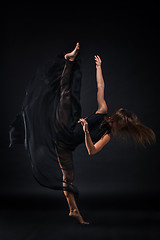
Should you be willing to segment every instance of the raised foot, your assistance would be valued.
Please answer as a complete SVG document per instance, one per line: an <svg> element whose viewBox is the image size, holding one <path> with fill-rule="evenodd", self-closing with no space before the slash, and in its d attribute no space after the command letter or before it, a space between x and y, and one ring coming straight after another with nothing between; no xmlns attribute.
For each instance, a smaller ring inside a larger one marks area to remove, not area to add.
<svg viewBox="0 0 160 240"><path fill-rule="evenodd" d="M76 45L75 49L71 52L66 54L65 57L66 60L69 59L67 60L74 61L79 51L80 47L79 41Z"/></svg>
<svg viewBox="0 0 160 240"><path fill-rule="evenodd" d="M91 223L84 221L82 217L77 209L73 210L71 210L69 214L69 216L75 219L81 224L87 225Z"/></svg>

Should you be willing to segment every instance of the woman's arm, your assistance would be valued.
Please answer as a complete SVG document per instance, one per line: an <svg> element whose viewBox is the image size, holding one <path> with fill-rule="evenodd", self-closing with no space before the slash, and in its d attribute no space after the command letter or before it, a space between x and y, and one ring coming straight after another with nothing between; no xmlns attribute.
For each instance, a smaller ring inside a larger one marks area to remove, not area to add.
<svg viewBox="0 0 160 240"><path fill-rule="evenodd" d="M86 130L85 133L85 144L89 155L93 155L95 152L95 148L90 136L90 134L88 130Z"/></svg>
<svg viewBox="0 0 160 240"><path fill-rule="evenodd" d="M80 119L80 121L83 127L83 130L85 134L85 144L89 155L93 155L100 151L110 140L110 136L111 135L107 134L103 137L97 142L94 145L93 143L88 130L88 124L86 120L84 119Z"/></svg>
<svg viewBox="0 0 160 240"><path fill-rule="evenodd" d="M96 152L92 154L94 154L98 152L109 142L111 138L110 134L107 134L103 136L99 141L94 144L95 151Z"/></svg>
<svg viewBox="0 0 160 240"><path fill-rule="evenodd" d="M105 87L102 71L101 64L101 60L99 56L97 56L99 55L95 56L96 68L96 72L97 88L97 97L98 111L97 109L96 113L107 113L107 106L106 102L104 98L104 87Z"/></svg>

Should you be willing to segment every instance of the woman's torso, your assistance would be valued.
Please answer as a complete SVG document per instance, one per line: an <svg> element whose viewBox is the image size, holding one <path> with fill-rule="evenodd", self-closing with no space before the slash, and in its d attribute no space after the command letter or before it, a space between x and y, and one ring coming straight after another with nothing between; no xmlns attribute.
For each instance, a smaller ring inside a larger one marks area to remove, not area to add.
<svg viewBox="0 0 160 240"><path fill-rule="evenodd" d="M101 123L102 123L107 115L108 114L95 113L95 112L89 116L86 118L85 118L88 123L88 128L91 138L93 142L94 143L100 140L100 139L106 132L109 133L111 132L111 128L110 128L109 124L105 124L105 126L104 128L100 128ZM77 145L83 143L84 143L85 139L85 135L81 123L77 123L74 129L74 133L75 145Z"/></svg>

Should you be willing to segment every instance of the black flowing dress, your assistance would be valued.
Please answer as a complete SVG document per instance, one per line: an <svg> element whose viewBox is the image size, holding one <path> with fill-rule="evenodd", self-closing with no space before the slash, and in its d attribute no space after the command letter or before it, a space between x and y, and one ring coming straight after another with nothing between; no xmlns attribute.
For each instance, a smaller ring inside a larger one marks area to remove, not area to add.
<svg viewBox="0 0 160 240"><path fill-rule="evenodd" d="M24 145L29 157L34 177L42 186L57 190L65 190L73 192L77 198L78 195L78 189L70 182L73 182L63 178L63 170L67 173L73 173L74 170L72 153L79 144L85 143L85 135L81 123L78 123L79 118L82 118L81 113L80 95L81 85L81 75L79 55L74 62L64 59L65 53L60 53L54 61L51 61L40 70L40 68L29 82L25 92L25 96L23 101L21 110L9 126L10 149L15 144L24 144ZM95 112L86 118L91 138L94 144L105 134L111 132L110 126L104 121L105 114L96 114Z"/></svg>

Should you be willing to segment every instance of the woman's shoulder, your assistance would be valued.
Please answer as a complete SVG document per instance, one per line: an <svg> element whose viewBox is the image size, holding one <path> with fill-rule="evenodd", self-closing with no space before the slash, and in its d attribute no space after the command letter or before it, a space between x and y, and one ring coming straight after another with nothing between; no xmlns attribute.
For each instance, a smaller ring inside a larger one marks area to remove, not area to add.
<svg viewBox="0 0 160 240"><path fill-rule="evenodd" d="M107 112L101 112L97 110L93 111L89 116L94 115L100 116L107 115L109 113Z"/></svg>
<svg viewBox="0 0 160 240"><path fill-rule="evenodd" d="M86 121L88 119L103 119L106 115L107 117L107 113L98 113L95 111L86 117L85 116Z"/></svg>
<svg viewBox="0 0 160 240"><path fill-rule="evenodd" d="M108 113L104 113L94 112L93 115L94 116L102 119L106 116L108 116Z"/></svg>

